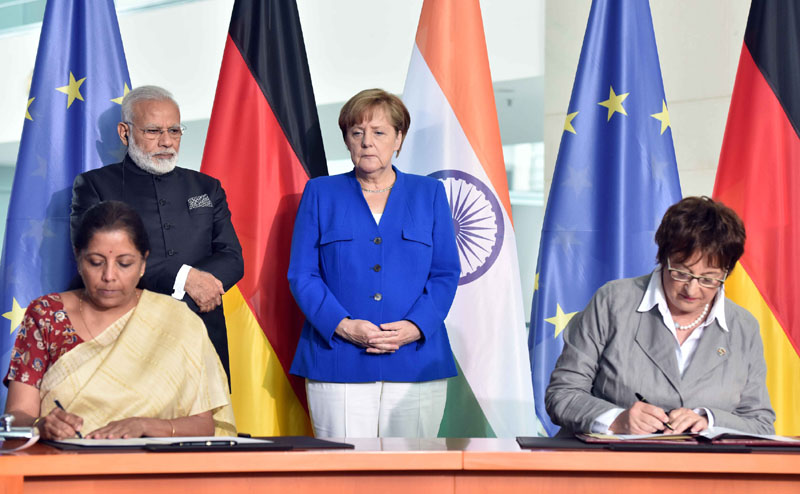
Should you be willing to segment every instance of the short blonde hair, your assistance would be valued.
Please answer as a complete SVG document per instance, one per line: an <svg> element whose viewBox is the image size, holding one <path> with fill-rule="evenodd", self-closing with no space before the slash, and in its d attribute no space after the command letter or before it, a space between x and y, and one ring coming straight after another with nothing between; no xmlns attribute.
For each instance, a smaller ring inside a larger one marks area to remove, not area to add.
<svg viewBox="0 0 800 494"><path fill-rule="evenodd" d="M361 91L348 100L340 111L338 122L343 138L346 142L347 131L352 127L372 118L374 111L378 108L383 108L390 122L397 132L401 132L401 143L397 153L398 155L410 125L410 114L400 98L381 89L374 88Z"/></svg>

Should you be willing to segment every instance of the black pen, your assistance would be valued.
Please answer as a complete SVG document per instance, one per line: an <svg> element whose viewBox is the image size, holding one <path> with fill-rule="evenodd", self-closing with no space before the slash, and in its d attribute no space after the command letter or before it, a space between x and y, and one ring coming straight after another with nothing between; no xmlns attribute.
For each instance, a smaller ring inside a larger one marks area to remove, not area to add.
<svg viewBox="0 0 800 494"><path fill-rule="evenodd" d="M643 403L649 404L649 403L640 393L636 392L635 391L635 395L638 400L639 401ZM674 428L667 422L662 422L664 426L673 431L674 431Z"/></svg>
<svg viewBox="0 0 800 494"><path fill-rule="evenodd" d="M66 412L65 408L62 405L59 401L58 399L54 400L55 405L61 410ZM83 437L81 433L81 432L76 430L76 433L77 437L82 439Z"/></svg>
<svg viewBox="0 0 800 494"><path fill-rule="evenodd" d="M205 441L193 441L183 442L171 443L172 446L188 447L217 446L233 446L237 444L237 441L229 440L207 440Z"/></svg>

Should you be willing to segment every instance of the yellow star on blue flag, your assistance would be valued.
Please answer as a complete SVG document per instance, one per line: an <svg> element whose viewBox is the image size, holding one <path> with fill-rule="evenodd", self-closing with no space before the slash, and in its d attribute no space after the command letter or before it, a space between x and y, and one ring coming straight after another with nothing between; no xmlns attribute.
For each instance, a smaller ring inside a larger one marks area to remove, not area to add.
<svg viewBox="0 0 800 494"><path fill-rule="evenodd" d="M69 217L72 183L79 173L121 160L126 151L118 139L109 139L107 134L115 134L121 108L110 100L131 86L113 0L58 0L46 2L44 15L8 208L5 238L0 265L0 302L4 317L0 319L0 368L7 369L16 331L24 315L23 304L47 294L66 290L77 273L70 243ZM0 408L4 407L6 388L0 385Z"/></svg>
<svg viewBox="0 0 800 494"><path fill-rule="evenodd" d="M610 87L609 93L609 97L607 100L597 103L601 106L605 106L608 110L607 121L610 121L611 117L617 112L627 116L627 113L622 103L628 97L630 93L626 93L617 95L612 87Z"/></svg>
<svg viewBox="0 0 800 494"><path fill-rule="evenodd" d="M120 105L122 104L122 101L126 95L130 92L130 89L126 81L124 84L123 92L122 96L120 96L116 98L111 99L111 101Z"/></svg>
<svg viewBox="0 0 800 494"><path fill-rule="evenodd" d="M30 97L32 98L29 98L26 109L26 116L25 118L32 121L33 119L30 113L30 107L33 102L35 99L35 97Z"/></svg>
<svg viewBox="0 0 800 494"><path fill-rule="evenodd" d="M565 329L575 313L563 309L583 309L601 286L612 280L648 274L655 266L654 234L666 209L681 198L680 186L671 133L665 132L669 121L650 12L649 2L638 0L593 0L557 157L543 223L536 274L542 282L534 292L531 311L529 343L536 415L548 435L555 435L559 429L550 419L543 401L551 374L564 346ZM662 135L656 132L654 118L661 122ZM663 112L652 114L660 106Z"/></svg>
<svg viewBox="0 0 800 494"><path fill-rule="evenodd" d="M651 114L650 116L655 119L660 121L661 125L661 129L660 134L663 134L668 127L670 127L670 120L669 113L667 107L666 102L662 100L662 111L659 113Z"/></svg>
<svg viewBox="0 0 800 494"><path fill-rule="evenodd" d="M568 113L566 116L564 127L564 131L570 132L574 134L578 134L577 133L572 124L572 120L577 116L579 112L575 111L577 112Z"/></svg>
<svg viewBox="0 0 800 494"><path fill-rule="evenodd" d="M68 95L67 109L71 106L75 99L79 99L80 101L84 101L84 99L80 92L80 87L86 81L86 77L76 80L72 72L70 70L69 75L69 84L61 87L57 87L56 90L63 93Z"/></svg>
<svg viewBox="0 0 800 494"><path fill-rule="evenodd" d="M10 329L9 334L12 334L15 329L19 327L23 319L25 313L25 309L19 305L16 298L12 298L12 306L11 310L2 314L4 318L10 320Z"/></svg>
<svg viewBox="0 0 800 494"><path fill-rule="evenodd" d="M564 313L559 303L557 307L556 315L552 317L544 319L545 321L554 325L555 327L554 337L558 337L565 328L574 315L578 313L576 312Z"/></svg>

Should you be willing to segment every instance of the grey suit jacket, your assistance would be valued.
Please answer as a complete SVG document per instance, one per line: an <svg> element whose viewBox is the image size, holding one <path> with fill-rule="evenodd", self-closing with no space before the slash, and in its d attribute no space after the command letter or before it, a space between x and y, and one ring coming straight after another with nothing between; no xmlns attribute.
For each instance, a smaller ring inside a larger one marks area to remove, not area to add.
<svg viewBox="0 0 800 494"><path fill-rule="evenodd" d="M651 403L667 411L682 407L690 409L704 407L712 411L715 421L713 425L758 433L774 433L775 415L771 407L765 382L766 368L758 323L751 314L728 299L724 303L728 333L715 321L707 327L689 364L681 377L675 353L676 340L664 324L657 307L645 313L636 312L649 282L650 274L642 277L612 281L600 288L584 310L574 316L564 331L564 347L551 376L545 399L547 412L555 424L560 425L565 433L590 431L595 418L613 408L630 408L636 400L635 393L639 392Z"/></svg>

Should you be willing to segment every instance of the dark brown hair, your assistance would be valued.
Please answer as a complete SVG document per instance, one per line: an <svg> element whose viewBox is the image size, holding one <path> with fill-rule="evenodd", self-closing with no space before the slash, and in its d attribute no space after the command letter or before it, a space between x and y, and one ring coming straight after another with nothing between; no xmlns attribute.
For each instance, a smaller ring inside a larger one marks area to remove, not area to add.
<svg viewBox="0 0 800 494"><path fill-rule="evenodd" d="M352 126L360 124L366 120L371 119L375 110L381 107L386 113L387 117L396 131L401 133L401 143L397 153L399 153L410 126L410 114L400 98L381 89L374 88L361 91L347 101L340 111L338 122L343 138L347 140L347 132Z"/></svg>
<svg viewBox="0 0 800 494"><path fill-rule="evenodd" d="M713 266L730 272L743 253L746 235L743 223L735 212L723 204L705 196L684 198L668 208L656 233L655 240L658 246L657 261L663 266L667 266L667 260L673 256L677 256L676 262L683 262L699 252L706 257Z"/></svg>

